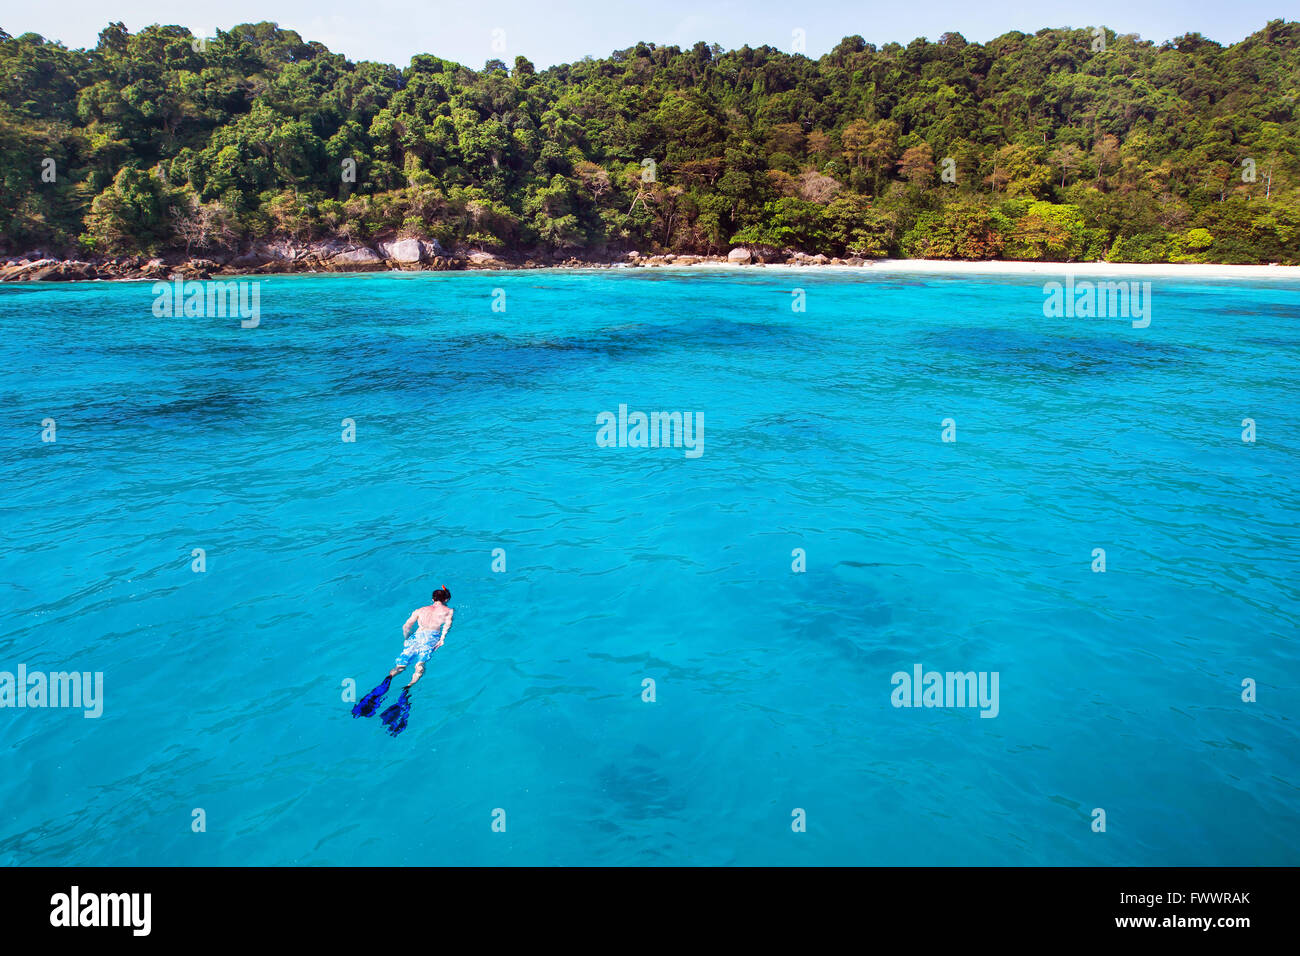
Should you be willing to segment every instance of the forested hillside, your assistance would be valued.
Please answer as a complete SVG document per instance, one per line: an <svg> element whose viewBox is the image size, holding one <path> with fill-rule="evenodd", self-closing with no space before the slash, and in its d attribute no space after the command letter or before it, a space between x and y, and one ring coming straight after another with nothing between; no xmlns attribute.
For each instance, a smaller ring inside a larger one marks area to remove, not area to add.
<svg viewBox="0 0 1300 956"><path fill-rule="evenodd" d="M241 25L200 43L182 26L153 26L133 35L116 22L104 29L94 50L70 50L32 34L0 36L0 242L10 254L38 248L83 256L233 250L254 239L427 237L450 247L577 253L631 249L717 254L736 243L833 255L1190 262L1300 262L1300 24L1274 21L1242 42L1226 47L1194 34L1163 44L1083 28L1007 34L981 46L955 34L878 47L855 35L818 60L765 47L727 52L701 42L686 50L649 44L538 72L524 56L475 70L427 54L403 67L349 60L272 23Z"/></svg>

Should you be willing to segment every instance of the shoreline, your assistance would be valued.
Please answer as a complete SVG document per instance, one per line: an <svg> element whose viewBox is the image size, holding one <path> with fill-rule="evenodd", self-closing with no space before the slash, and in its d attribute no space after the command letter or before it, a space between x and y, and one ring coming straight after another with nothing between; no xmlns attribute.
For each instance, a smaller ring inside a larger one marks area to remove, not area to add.
<svg viewBox="0 0 1300 956"><path fill-rule="evenodd" d="M97 262L28 256L0 260L0 283L91 281L213 281L291 275L342 275L460 271L669 270L673 272L758 269L826 271L840 273L969 277L1015 276L1144 278L1300 280L1300 265L1260 264L1062 262L1011 260L881 259L877 260L843 259L795 253L781 261L743 261L738 256L658 255L627 254L622 258L548 260L542 257L502 256L474 250L456 255L443 254L420 261L375 260L359 261L350 255L337 262L309 256L274 257L254 262L248 254L223 262L199 258L126 258Z"/></svg>
<svg viewBox="0 0 1300 956"><path fill-rule="evenodd" d="M903 273L981 275L1059 275L1070 274L1081 277L1115 276L1161 278L1235 278L1256 279L1271 278L1300 280L1300 266L1264 264L1161 263L1055 262L1008 260L987 260L983 261L910 259L906 260L881 260L872 267L884 272Z"/></svg>

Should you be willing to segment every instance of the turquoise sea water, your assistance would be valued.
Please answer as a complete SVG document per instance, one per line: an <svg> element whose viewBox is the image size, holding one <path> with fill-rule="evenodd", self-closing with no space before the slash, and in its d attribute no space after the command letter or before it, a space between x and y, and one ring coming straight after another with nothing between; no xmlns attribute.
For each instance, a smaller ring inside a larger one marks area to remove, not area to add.
<svg viewBox="0 0 1300 956"><path fill-rule="evenodd" d="M0 709L0 864L1300 864L1297 622L1300 618L1300 283L1153 279L1152 320L1044 318L1042 280L754 269L710 272L532 272L263 278L258 329L228 318L155 318L149 282L0 287L0 670L103 672L103 717L56 709ZM396 739L351 714L343 682L364 693L392 666L405 616L445 582L457 621L415 693L408 729ZM702 414L704 451L598 447L596 415L619 408ZM924 669L999 673L999 710L892 707L892 674ZM1242 419L1255 419L1257 442L1242 442ZM192 549L206 549L206 572L192 571ZM1093 808L1106 810L1106 832L1092 832ZM1241 701L1244 679L1257 682L1257 702ZM1092 572L1094 548L1106 550L1106 573ZM941 441L944 418L956 420L956 442Z"/></svg>

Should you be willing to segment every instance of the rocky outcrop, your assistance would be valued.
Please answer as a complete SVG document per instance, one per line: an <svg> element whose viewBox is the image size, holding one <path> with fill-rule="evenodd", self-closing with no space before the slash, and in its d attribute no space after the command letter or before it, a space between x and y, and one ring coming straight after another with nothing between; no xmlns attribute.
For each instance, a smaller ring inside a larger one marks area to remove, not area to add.
<svg viewBox="0 0 1300 956"><path fill-rule="evenodd" d="M0 281L26 281L31 279L35 274L58 264L59 260L42 257L30 261L26 260L13 261L0 268Z"/></svg>
<svg viewBox="0 0 1300 956"><path fill-rule="evenodd" d="M34 271L28 278L32 281L61 281L90 280L98 277L98 273L95 267L88 262L74 261L57 262Z"/></svg>
<svg viewBox="0 0 1300 956"><path fill-rule="evenodd" d="M445 253L440 243L435 239L404 238L378 243L377 247L380 255L384 258L399 265L413 265L423 263L435 258L442 257Z"/></svg>
<svg viewBox="0 0 1300 956"><path fill-rule="evenodd" d="M176 266L172 274L188 280L201 280L209 278L212 274L218 271L220 267L217 262L210 259L199 258L186 261Z"/></svg>
<svg viewBox="0 0 1300 956"><path fill-rule="evenodd" d="M346 249L332 256L327 260L330 267L342 271L357 271L377 269L384 267L384 260L379 254L369 247L362 246L357 248Z"/></svg>
<svg viewBox="0 0 1300 956"><path fill-rule="evenodd" d="M737 247L725 255L624 252L613 249L589 250L583 255L536 249L499 253L481 249L464 249L449 255L436 240L410 237L380 241L373 246L340 238L308 243L285 239L254 243L243 250L214 251L208 256L193 256L176 253L148 258L141 256L102 257L91 261L57 259L38 250L0 262L0 281L63 281L99 279L198 280L227 276L325 272L362 272L395 269L428 271L555 268L663 268L677 266L740 264L760 266L778 261L791 265L870 265L870 261L855 256L845 259L787 249L780 251L761 245Z"/></svg>
<svg viewBox="0 0 1300 956"><path fill-rule="evenodd" d="M401 239L388 242L381 242L378 246L379 253L386 259L402 265L417 264L423 261L426 257L424 247L418 239Z"/></svg>
<svg viewBox="0 0 1300 956"><path fill-rule="evenodd" d="M270 261L281 261L290 262L301 257L305 252L289 240L276 240L260 243L255 243L250 251L250 255L254 255L263 263Z"/></svg>
<svg viewBox="0 0 1300 956"><path fill-rule="evenodd" d="M464 254L463 258L467 265L474 268L508 268L511 264L494 253L483 250L473 249Z"/></svg>
<svg viewBox="0 0 1300 956"><path fill-rule="evenodd" d="M788 257L785 261L789 264L805 266L810 265L845 264L843 259L831 259L823 254L810 255L803 252L787 250Z"/></svg>

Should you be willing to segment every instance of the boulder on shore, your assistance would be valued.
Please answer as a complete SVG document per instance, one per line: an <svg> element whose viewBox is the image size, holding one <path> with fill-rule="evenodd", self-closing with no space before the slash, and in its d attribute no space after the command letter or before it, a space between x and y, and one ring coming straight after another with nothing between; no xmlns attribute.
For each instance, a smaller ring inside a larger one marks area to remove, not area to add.
<svg viewBox="0 0 1300 956"><path fill-rule="evenodd" d="M349 271L379 268L383 266L384 260L375 250L363 246L342 251L331 257L328 262L332 268L342 271Z"/></svg>
<svg viewBox="0 0 1300 956"><path fill-rule="evenodd" d="M727 262L749 264L753 259L752 252L747 247L735 247L727 254Z"/></svg>
<svg viewBox="0 0 1300 956"><path fill-rule="evenodd" d="M195 258L182 263L177 266L175 271L186 279L206 280L219 268L218 264L213 260L202 258Z"/></svg>
<svg viewBox="0 0 1300 956"><path fill-rule="evenodd" d="M437 239L404 238L378 243L378 251L385 259L401 264L418 264L446 254Z"/></svg>
<svg viewBox="0 0 1300 956"><path fill-rule="evenodd" d="M32 279L36 273L58 264L58 260L51 258L40 258L33 261L20 261L4 267L0 274L0 281L22 281Z"/></svg>
<svg viewBox="0 0 1300 956"><path fill-rule="evenodd" d="M508 264L494 253L484 250L474 249L469 251L462 257L469 265L480 268L493 268L504 267Z"/></svg>
<svg viewBox="0 0 1300 956"><path fill-rule="evenodd" d="M98 273L94 266L88 263L79 261L70 261L53 264L26 276L33 281L59 281L88 280L97 278Z"/></svg>
<svg viewBox="0 0 1300 956"><path fill-rule="evenodd" d="M260 257L260 261L277 260L291 261L301 256L300 251L289 240L275 240L270 242L256 243L253 248L253 253Z"/></svg>

